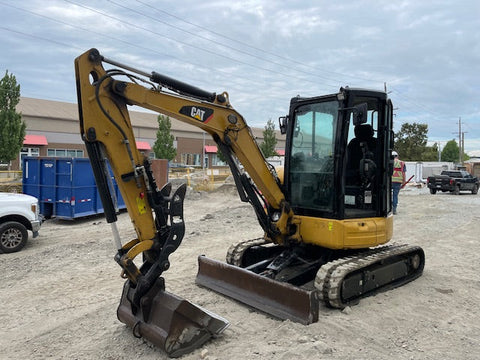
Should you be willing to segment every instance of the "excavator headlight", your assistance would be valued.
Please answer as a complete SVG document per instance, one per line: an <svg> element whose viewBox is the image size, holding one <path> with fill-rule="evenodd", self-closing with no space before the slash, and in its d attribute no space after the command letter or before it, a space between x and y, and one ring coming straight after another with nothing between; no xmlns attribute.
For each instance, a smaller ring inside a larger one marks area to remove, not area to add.
<svg viewBox="0 0 480 360"><path fill-rule="evenodd" d="M236 124L238 120L236 116L234 114L230 114L230 116L229 114L227 118L229 122L229 123L234 124Z"/></svg>
<svg viewBox="0 0 480 360"><path fill-rule="evenodd" d="M271 216L272 221L277 222L280 218L280 212L274 212Z"/></svg>

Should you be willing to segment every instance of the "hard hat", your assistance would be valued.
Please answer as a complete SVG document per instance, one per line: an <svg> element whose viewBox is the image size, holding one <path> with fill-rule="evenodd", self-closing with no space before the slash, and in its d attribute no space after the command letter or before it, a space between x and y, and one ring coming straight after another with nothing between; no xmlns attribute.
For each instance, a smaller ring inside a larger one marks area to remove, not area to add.
<svg viewBox="0 0 480 360"><path fill-rule="evenodd" d="M392 155L395 157L399 155L398 154L396 151L392 151Z"/></svg>

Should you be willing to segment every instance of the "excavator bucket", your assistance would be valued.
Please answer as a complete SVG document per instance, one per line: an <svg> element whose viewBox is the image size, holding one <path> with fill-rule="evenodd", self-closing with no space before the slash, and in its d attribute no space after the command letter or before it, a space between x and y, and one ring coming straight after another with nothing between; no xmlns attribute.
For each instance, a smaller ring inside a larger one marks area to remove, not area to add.
<svg viewBox="0 0 480 360"><path fill-rule="evenodd" d="M281 319L287 319L304 324L309 324L318 321L319 302L316 290L308 290L285 283L279 282L244 269L242 268L208 258L204 256L199 256L198 261L199 265L196 283L251 306Z"/></svg>
<svg viewBox="0 0 480 360"><path fill-rule="evenodd" d="M140 300L139 308L132 307L128 294L130 289L129 281L125 282L120 304L117 310L118 319L133 329L134 336L144 338L165 351L169 357L177 358L200 347L211 338L221 334L230 324L223 318L171 293L165 291L163 278L158 278L155 284Z"/></svg>

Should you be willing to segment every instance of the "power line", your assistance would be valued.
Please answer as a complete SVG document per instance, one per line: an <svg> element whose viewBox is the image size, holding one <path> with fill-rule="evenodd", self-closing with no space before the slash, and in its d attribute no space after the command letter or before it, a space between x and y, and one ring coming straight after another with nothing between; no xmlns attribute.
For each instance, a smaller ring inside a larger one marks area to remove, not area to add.
<svg viewBox="0 0 480 360"><path fill-rule="evenodd" d="M282 72L267 68L258 66L223 54L221 53L206 49L206 48L191 44L154 31L150 29L134 24L130 22L126 22L114 16L105 13L96 9L83 5L74 2L70 0L64 0L64 1L102 15L109 18L120 22L127 25L150 33L178 43L215 56L219 57L244 65L275 74L307 82L316 83L315 81L284 73ZM333 84L328 86L334 86Z"/></svg>
<svg viewBox="0 0 480 360"><path fill-rule="evenodd" d="M163 10L139 0L136 0L137 2L157 11L163 13L176 19L180 21L208 32L217 36L239 44L246 47L253 49L262 53L276 57L282 60L288 61L301 66L315 70L319 70L309 65L293 59L256 47L246 43L239 40L214 31L210 29L186 20L180 17ZM383 82L383 81L372 79L368 79L350 74L346 74L342 73L325 70L320 70L332 74L370 82ZM306 73L312 75L330 80L338 81L335 79L330 79L318 74L314 73ZM161 22L166 24L173 27L179 28L162 21ZM153 20L160 22L161 21L153 17ZM195 36L199 36L197 33L191 33ZM259 58L263 61L269 61L263 58ZM214 41L210 39L204 38L208 41ZM109 1L113 3L113 0L107 0ZM180 28L180 30L185 31L184 29ZM226 46L225 44L221 43L221 45ZM271 63L279 64L275 62ZM296 71L300 71L297 68ZM235 49L237 51L241 50ZM282 66L286 65L280 64ZM147 15L141 14L145 16Z"/></svg>
<svg viewBox="0 0 480 360"><path fill-rule="evenodd" d="M107 0L110 2L122 8L143 16L152 20L186 33L190 35L226 48L254 58L261 61L286 68L289 70L298 72L306 75L318 77L325 80L338 82L338 80L314 73L301 70L297 68L292 68L287 65L267 59L258 55L230 46L225 43L214 40L201 35L198 33L193 32L146 14L120 4L112 0ZM311 67L302 63L279 55L274 53L263 50L257 47L252 46L242 42L210 30L206 28L185 20L177 16L171 14L138 0L136 1L147 6L155 10L166 14L188 24L199 28L215 35L240 44L265 54L272 55L280 59L295 63L306 67ZM370 81L375 81L370 79L366 80L352 75L338 74L339 75Z"/></svg>
<svg viewBox="0 0 480 360"><path fill-rule="evenodd" d="M303 66L309 66L302 63L256 47L250 45L236 39L232 38L211 30L207 28L186 20L180 17L146 3L140 0L136 0L137 2L146 6L156 11L163 13L180 21L208 32L220 37L237 43L268 55L272 55L281 59L284 60L296 63ZM125 9L141 15L153 20L202 39L228 48L258 59L262 61L265 61L275 65L291 68L277 62L273 62L258 56L229 46L223 43L213 40L171 24L167 22L145 14L141 12L119 4L112 0L108 0L112 3ZM394 88L392 89L394 91L413 105L414 109L422 108L427 113L431 116L437 117L436 114L422 104L415 103L400 91ZM294 70L309 75L313 75L330 80L332 79L323 77L320 75L309 72L305 72L298 69ZM376 81L371 79L367 79L339 73L334 73L336 74L349 77L356 78L368 81Z"/></svg>
<svg viewBox="0 0 480 360"><path fill-rule="evenodd" d="M35 39L45 41L59 45L67 47L73 47L77 49L81 49L70 44L66 44L66 43L55 40L45 38L37 35L31 34L30 34L16 30L2 26L0 26L0 29L13 33L20 35L29 37Z"/></svg>
<svg viewBox="0 0 480 360"><path fill-rule="evenodd" d="M100 36L126 44L130 46L138 48L164 56L181 61L181 62L219 72L227 73L228 75L232 75L232 74L218 68L207 67L202 64L192 62L182 58L182 59L165 53L159 52L149 47L141 46L137 43L133 43L122 39L100 33L92 30L68 23L67 22L36 13L32 11L8 4L0 2L2 4L46 19L64 25L96 35ZM84 51L85 49L51 39L31 34L1 26L0 29L25 36L57 44L69 48L75 48ZM110 16L99 11L85 6L79 5L82 7L89 10L111 18L117 21L122 21L120 19ZM244 79L254 83L251 78L241 77L237 75L236 77ZM143 28L131 24L131 25L142 29ZM148 29L143 29L145 30L154 33ZM305 79L300 78L296 78L304 81ZM70 1L66 1L71 3Z"/></svg>
<svg viewBox="0 0 480 360"><path fill-rule="evenodd" d="M180 27L130 8L120 4L112 0L107 0L110 2L124 9L146 17L152 20L186 33L190 35L198 37L204 40L229 49L271 64L284 67L290 70L299 72L306 75L313 75L328 80L334 80L338 85L339 81L335 79L328 78L318 74L304 71L299 69L293 69L286 65L266 59L257 55L247 52L238 49L200 35L191 31L186 30ZM252 46L246 43L211 30L207 28L184 19L168 12L146 3L140 0L136 0L137 2L154 10L172 17L180 21L203 30L214 35L237 43L265 54L271 55L283 60L291 62L307 67L314 68L300 62L282 56L272 52L266 51L257 47ZM412 104L414 109L423 108L424 112L434 117L438 117L438 115L433 112L422 104L415 103L411 99L395 88L393 90L408 102ZM330 72L330 73L352 78L361 79L367 81L375 81L377 80L363 78L352 75ZM323 85L337 88L335 85L327 84ZM289 76L281 72L274 72L278 74ZM249 64L260 69L265 70L264 68ZM294 77L303 81L305 79ZM63 0L69 2L69 0ZM267 71L271 71L269 68Z"/></svg>
<svg viewBox="0 0 480 360"><path fill-rule="evenodd" d="M199 47L170 37L132 23L123 21L123 20L105 13L96 9L68 0L64 0L64 1L73 5L78 6L106 17L110 18L123 24L163 37L167 39L208 53L217 56L248 66L267 72L299 80L303 82L309 82L318 85L318 83L310 79L296 76L264 67L260 67L241 60L232 58L228 56ZM133 46L157 53L157 51L147 47L143 47L133 43L107 35L101 34L88 29L73 25L61 20L56 19L8 4L1 2L4 5L9 6L18 10L27 12L31 14L75 28L91 33L119 41L127 44ZM300 71L275 62L269 62L279 66L284 66L290 70L300 72L306 75L312 75L311 73ZM338 85L329 84L324 82L321 85L328 87L337 89ZM132 10L112 1L111 2L128 10ZM190 62L190 64L197 66L205 67L204 65L194 64ZM254 55L244 52L243 53L249 56L254 56ZM225 46L227 45L216 42L218 44ZM257 58L265 61L269 61L258 57ZM180 59L184 62L189 62L184 59ZM156 21L158 20L151 17L148 17ZM196 34L190 32L191 36ZM169 56L167 54L161 53L165 56ZM170 24L166 23L168 26L172 26ZM51 42L55 42L55 40L50 40ZM318 74L312 74L320 77ZM31 33L30 36L34 37ZM173 58L177 57L171 56Z"/></svg>
<svg viewBox="0 0 480 360"><path fill-rule="evenodd" d="M41 40L47 42L52 43L63 46L66 48L74 48L80 51L85 51L85 49L80 47L47 38L32 34L27 33L1 26L0 25L0 29L6 31L19 35L32 38L37 40ZM132 46L155 52L153 49L143 47L136 44L132 43L113 37L108 37L114 40L119 41ZM202 65L189 62L189 64L197 66L202 66ZM270 97L280 99L284 99L282 96L282 98L270 95ZM170 57L175 58L174 56L164 55ZM222 72L220 69L216 71ZM87 31L89 30L84 30Z"/></svg>

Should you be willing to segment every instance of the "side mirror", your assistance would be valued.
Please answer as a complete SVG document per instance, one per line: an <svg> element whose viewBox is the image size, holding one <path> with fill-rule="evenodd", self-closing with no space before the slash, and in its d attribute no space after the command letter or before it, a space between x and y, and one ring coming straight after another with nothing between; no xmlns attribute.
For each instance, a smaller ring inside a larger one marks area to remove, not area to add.
<svg viewBox="0 0 480 360"><path fill-rule="evenodd" d="M281 116L283 117L279 117L279 127L282 135L286 134L287 130L288 118L288 116Z"/></svg>
<svg viewBox="0 0 480 360"><path fill-rule="evenodd" d="M368 110L368 104L366 103L362 103L353 107L352 111L353 115L353 124L354 126L366 123L367 122Z"/></svg>

